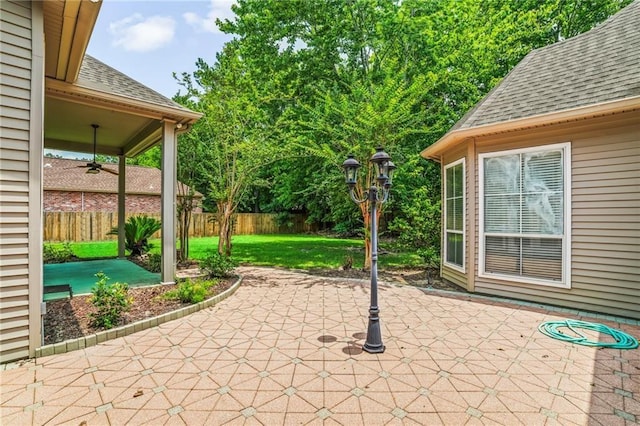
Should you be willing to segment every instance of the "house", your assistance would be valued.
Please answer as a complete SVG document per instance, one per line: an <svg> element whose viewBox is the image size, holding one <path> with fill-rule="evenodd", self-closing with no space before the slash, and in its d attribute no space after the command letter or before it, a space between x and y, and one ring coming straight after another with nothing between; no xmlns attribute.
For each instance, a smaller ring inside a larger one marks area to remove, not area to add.
<svg viewBox="0 0 640 426"><path fill-rule="evenodd" d="M118 254L124 258L124 191L127 179L124 158L134 156L155 145L162 145L161 215L162 219L162 282L173 282L175 269L175 230L176 144L177 134L188 130L202 115L181 106L85 53L101 4L100 0L21 1L17 0L2 0L0 8L0 185L0 363L35 355L35 349L42 345L41 317L43 310L42 224L43 220L43 148L83 152L93 152L93 124L100 125L100 135L95 152L118 157Z"/></svg>
<svg viewBox="0 0 640 426"><path fill-rule="evenodd" d="M83 212L88 211L113 212L117 211L118 203L118 164L103 164L102 169L107 173L91 174L87 173L87 161L45 157L43 161L43 208L45 212ZM125 200L125 212L130 213L136 213L159 214L161 210L161 194L162 174L159 169L141 166L126 165ZM194 197L195 213L201 213L202 194L196 191ZM188 186L178 182L177 193L178 199L190 191Z"/></svg>
<svg viewBox="0 0 640 426"><path fill-rule="evenodd" d="M441 275L445 279L474 292L640 319L640 30L640 2L636 1L594 29L573 38L530 52L499 84L436 143L422 151L421 156L440 162L443 176L442 253Z"/></svg>

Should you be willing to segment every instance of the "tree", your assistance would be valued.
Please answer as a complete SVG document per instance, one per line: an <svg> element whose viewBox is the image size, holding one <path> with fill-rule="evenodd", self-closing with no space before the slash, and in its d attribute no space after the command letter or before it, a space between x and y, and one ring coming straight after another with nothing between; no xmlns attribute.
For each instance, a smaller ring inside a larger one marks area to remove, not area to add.
<svg viewBox="0 0 640 426"><path fill-rule="evenodd" d="M198 147L198 160L200 164L201 182L207 182L206 194L215 204L217 222L219 229L218 253L230 257L232 250L231 237L233 232L232 220L239 204L250 187L256 182L257 171L267 163L277 158L282 148L276 144L277 124L269 122L269 115L265 113L263 97L256 87L233 43L228 43L214 65L210 66L200 59L193 77L183 74L183 83L188 92L184 99L193 99L190 107L205 114L184 137L191 146Z"/></svg>
<svg viewBox="0 0 640 426"><path fill-rule="evenodd" d="M323 159L333 165L336 178L331 180L336 183L333 191L342 195L347 203L350 203L340 172L341 165L349 153L354 155L361 160L363 172L354 190L355 195L361 200L373 181L374 171L369 159L377 146L382 146L389 154L400 153L401 142L411 135L425 133L423 109L419 107L423 91L426 84L424 78L417 78L412 82L406 82L401 74L386 76L379 84L373 85L356 81L351 84L347 93L338 93L328 90L318 95L314 106L304 106L309 117L300 125L301 139L305 148L313 155ZM369 201L359 204L364 230L365 254L364 267L369 268L371 260ZM378 215L383 213L380 207Z"/></svg>

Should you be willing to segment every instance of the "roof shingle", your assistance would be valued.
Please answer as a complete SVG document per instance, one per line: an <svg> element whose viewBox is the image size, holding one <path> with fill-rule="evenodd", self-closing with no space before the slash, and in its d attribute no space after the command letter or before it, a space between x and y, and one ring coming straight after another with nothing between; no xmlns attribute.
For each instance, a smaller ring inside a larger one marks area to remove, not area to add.
<svg viewBox="0 0 640 426"><path fill-rule="evenodd" d="M83 167L87 164L87 160L76 160L45 157L43 161L43 190L52 190L118 193L118 176L104 171L97 174L86 174L87 168ZM154 168L140 166L126 165L125 192L129 194L161 195L162 170ZM118 164L103 164L103 168L118 172ZM178 195L188 192L188 187L179 182L180 188ZM196 197L202 197L200 193L196 192Z"/></svg>
<svg viewBox="0 0 640 426"><path fill-rule="evenodd" d="M80 69L78 78L75 84L87 88L140 101L147 103L151 103L192 113L192 111L140 83L117 70L92 57L89 55L85 55Z"/></svg>

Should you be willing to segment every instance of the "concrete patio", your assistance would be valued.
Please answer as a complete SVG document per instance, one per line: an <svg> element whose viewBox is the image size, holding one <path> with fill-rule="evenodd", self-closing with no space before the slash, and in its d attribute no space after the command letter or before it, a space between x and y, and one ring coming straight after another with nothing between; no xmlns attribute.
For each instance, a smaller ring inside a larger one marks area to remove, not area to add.
<svg viewBox="0 0 640 426"><path fill-rule="evenodd" d="M33 360L11 366L0 372L2 425L57 424L90 425L153 424L244 424L287 425L308 424L378 425L385 424L457 425L468 424L533 425L552 424L575 425L632 425L640 421L640 350L601 349L574 345L551 339L536 330L541 321L576 318L604 323L638 337L640 332L639 322L575 312L456 293L429 291L398 285L382 285L379 292L385 352L376 356L362 351L369 299L368 282L329 279L264 268L242 268L243 284L233 296L213 307L145 331L78 351Z"/></svg>

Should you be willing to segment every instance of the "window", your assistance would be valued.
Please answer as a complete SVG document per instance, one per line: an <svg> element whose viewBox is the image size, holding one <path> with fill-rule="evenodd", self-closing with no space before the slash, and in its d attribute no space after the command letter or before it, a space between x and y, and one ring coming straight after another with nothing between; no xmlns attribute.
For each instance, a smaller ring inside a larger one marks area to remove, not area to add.
<svg viewBox="0 0 640 426"><path fill-rule="evenodd" d="M445 240L444 255L445 263L459 269L464 269L465 243L464 233L465 213L464 203L465 197L464 158L445 167Z"/></svg>
<svg viewBox="0 0 640 426"><path fill-rule="evenodd" d="M569 204L569 143L547 147L485 154L480 156L480 185L481 203L480 207L482 272L486 276L499 277L525 282L569 287L567 259L569 219L567 208Z"/></svg>

